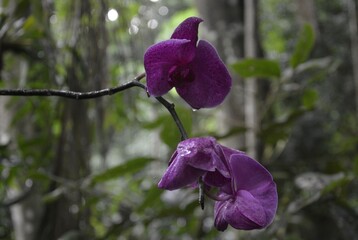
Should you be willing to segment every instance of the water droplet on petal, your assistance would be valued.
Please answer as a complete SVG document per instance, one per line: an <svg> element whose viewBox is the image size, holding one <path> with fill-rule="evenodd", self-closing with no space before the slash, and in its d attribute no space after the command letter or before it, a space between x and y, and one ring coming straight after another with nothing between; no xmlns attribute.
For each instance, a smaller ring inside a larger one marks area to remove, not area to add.
<svg viewBox="0 0 358 240"><path fill-rule="evenodd" d="M185 148L181 148L183 149L179 149L181 150L179 151L178 152L180 156L184 156L192 153L191 152L191 151Z"/></svg>

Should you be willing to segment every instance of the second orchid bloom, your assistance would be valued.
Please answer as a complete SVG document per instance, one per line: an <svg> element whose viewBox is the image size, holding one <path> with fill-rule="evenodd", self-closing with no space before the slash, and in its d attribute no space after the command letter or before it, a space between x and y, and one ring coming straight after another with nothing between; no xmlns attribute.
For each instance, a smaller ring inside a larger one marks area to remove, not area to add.
<svg viewBox="0 0 358 240"><path fill-rule="evenodd" d="M180 142L170 161L170 164L159 183L158 186L163 189L172 190L187 186L195 186L201 176L207 192L212 188L218 188L217 195L210 197L216 200L214 213L215 221L215 227L219 230L223 231L230 225L235 228L247 230L264 228L272 222L276 212L278 199L276 186L270 173L261 165L256 161L240 151L223 146L217 143L215 139L211 137L201 137L188 139Z"/></svg>

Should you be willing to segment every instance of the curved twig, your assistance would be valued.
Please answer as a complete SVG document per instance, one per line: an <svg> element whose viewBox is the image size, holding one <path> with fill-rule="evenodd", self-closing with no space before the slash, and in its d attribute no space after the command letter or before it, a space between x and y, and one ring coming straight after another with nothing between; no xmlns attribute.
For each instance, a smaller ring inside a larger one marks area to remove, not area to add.
<svg viewBox="0 0 358 240"><path fill-rule="evenodd" d="M146 76L144 72L136 77L131 81L122 85L116 87L103 89L94 91L84 92L80 92L64 90L42 89L0 89L0 95L11 96L37 96L50 97L55 96L67 98L77 100L81 100L97 98L104 96L111 95L118 93L133 87L139 87L146 90L146 85L138 82ZM187 134L181 121L175 110L174 104L169 102L162 97L156 97L157 101L159 102L168 110L176 124L181 134L181 139L183 140L188 138Z"/></svg>

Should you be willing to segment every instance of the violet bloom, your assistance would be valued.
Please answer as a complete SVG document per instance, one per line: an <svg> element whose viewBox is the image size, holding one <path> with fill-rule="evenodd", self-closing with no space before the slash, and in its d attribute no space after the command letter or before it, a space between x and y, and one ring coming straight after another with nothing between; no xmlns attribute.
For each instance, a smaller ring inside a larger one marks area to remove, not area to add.
<svg viewBox="0 0 358 240"><path fill-rule="evenodd" d="M228 186L219 190L218 200L215 204L215 209L214 213L215 217L215 226L217 229L222 231L226 229L229 223L234 228L247 230L264 228L272 222L276 212L278 199L276 186L270 173L261 165L256 161L244 154L236 150L223 147L230 170L232 178L231 186Z"/></svg>
<svg viewBox="0 0 358 240"><path fill-rule="evenodd" d="M225 66L213 46L209 43L203 40L198 41L198 29L199 25L203 20L196 17L190 17L182 22L175 30L170 39L165 41L160 42L148 48L144 56L144 65L146 73L147 85L147 90L150 95L156 97L164 95L175 86L178 93L189 105L195 109L215 107L224 101L231 87L231 78Z"/></svg>
<svg viewBox="0 0 358 240"><path fill-rule="evenodd" d="M170 165L157 186L161 188L172 190L196 184L200 176L207 189L210 187L214 187L218 188L218 196L212 196L211 192L206 192L209 197L216 200L214 213L215 217L215 226L218 230L223 231L230 225L235 228L247 230L264 228L272 222L276 212L278 199L276 186L271 175L264 167L241 151L236 150L225 147L217 143L215 139L211 137L205 137L201 138L194 138L185 140L179 143L178 147L171 159Z"/></svg>
<svg viewBox="0 0 358 240"><path fill-rule="evenodd" d="M203 177L209 186L214 186L218 187L230 183L230 174L226 165L222 160L224 156L222 151L214 138L210 137L205 138L193 138L185 140L179 143L176 150L172 156L168 168L159 183L157 187L169 190L173 190L190 185L195 184L199 177L208 175L208 177Z"/></svg>

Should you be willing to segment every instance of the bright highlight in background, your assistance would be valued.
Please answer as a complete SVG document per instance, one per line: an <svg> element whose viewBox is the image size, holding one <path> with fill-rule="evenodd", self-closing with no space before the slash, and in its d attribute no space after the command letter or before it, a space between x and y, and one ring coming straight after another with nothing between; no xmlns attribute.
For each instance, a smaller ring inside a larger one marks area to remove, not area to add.
<svg viewBox="0 0 358 240"><path fill-rule="evenodd" d="M150 19L147 24L148 28L153 29L157 28L158 26L158 21L155 19Z"/></svg>
<svg viewBox="0 0 358 240"><path fill-rule="evenodd" d="M115 21L117 20L119 15L118 14L117 10L113 9L110 9L107 14L108 20L111 21Z"/></svg>

